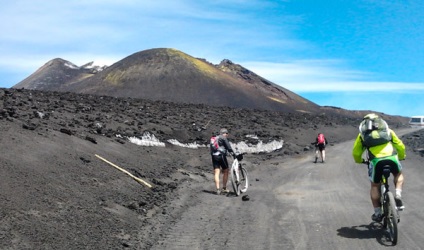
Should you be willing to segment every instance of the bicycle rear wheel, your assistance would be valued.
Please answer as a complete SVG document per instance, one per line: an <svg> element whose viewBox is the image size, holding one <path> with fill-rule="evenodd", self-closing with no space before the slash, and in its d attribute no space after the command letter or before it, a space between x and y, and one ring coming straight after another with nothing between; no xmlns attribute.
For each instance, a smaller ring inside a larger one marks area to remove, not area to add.
<svg viewBox="0 0 424 250"><path fill-rule="evenodd" d="M389 192L386 195L386 203L387 207L385 208L386 214L384 221L385 219L385 224L389 238L392 243L392 245L396 245L398 240L398 229L397 225L398 221L398 212L396 208L396 205L393 193Z"/></svg>

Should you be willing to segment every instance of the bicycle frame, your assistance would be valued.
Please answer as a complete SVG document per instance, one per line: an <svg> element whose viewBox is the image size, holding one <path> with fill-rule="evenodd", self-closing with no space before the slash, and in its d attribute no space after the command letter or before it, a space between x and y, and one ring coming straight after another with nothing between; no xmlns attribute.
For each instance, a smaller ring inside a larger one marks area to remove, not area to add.
<svg viewBox="0 0 424 250"><path fill-rule="evenodd" d="M388 236L393 245L396 245L398 240L398 230L397 223L401 220L395 202L393 193L389 189L389 185L388 180L391 173L389 165L383 166L383 171L381 179L380 193L381 211L383 215L383 228L385 229ZM365 161L365 163L369 166L369 161Z"/></svg>
<svg viewBox="0 0 424 250"><path fill-rule="evenodd" d="M396 245L398 240L398 225L397 225L400 220L399 212L396 206L394 197L392 192L389 191L388 178L390 175L390 168L385 167L383 171L382 182L382 191L384 191L382 194L382 208L384 216L384 222L383 224L385 228L389 238L393 245Z"/></svg>
<svg viewBox="0 0 424 250"><path fill-rule="evenodd" d="M386 197L385 197L389 191L389 185L387 181L390 175L390 169L385 168L383 171L383 175L382 175L380 191L380 196L382 211L383 214L386 214L385 208L385 204L387 201Z"/></svg>

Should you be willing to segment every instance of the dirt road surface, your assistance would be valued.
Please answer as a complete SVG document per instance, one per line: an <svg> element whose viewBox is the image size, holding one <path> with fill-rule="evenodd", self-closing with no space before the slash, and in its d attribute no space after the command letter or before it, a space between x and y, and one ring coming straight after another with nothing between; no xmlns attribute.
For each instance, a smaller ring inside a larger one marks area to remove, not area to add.
<svg viewBox="0 0 424 250"><path fill-rule="evenodd" d="M385 237L380 225L371 221L373 210L369 196L369 182L365 165L355 164L351 156L353 140L327 147L327 162L314 164L312 154L282 159L277 158L262 162L257 161L253 156L245 156L244 163L249 172L251 185L246 194L250 197L250 201L245 201L231 193L227 195L215 195L210 191L213 190L212 175L208 175L204 181L201 180L181 191L181 210L177 220L169 222L169 227L162 232L161 238L151 249L387 249L391 244ZM423 249L424 243L424 202L422 198L424 172L422 170L422 157L412 152L407 151L407 160L403 161L405 180L403 198L406 208L401 214L398 244L394 249ZM401 135L412 130L407 129L397 132Z"/></svg>

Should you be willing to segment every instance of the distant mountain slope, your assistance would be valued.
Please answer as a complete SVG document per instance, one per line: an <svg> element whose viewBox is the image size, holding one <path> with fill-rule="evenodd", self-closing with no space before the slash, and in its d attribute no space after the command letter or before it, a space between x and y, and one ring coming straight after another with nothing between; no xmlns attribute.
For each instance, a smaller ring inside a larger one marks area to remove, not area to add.
<svg viewBox="0 0 424 250"><path fill-rule="evenodd" d="M48 62L28 77L14 86L13 88L38 89L36 90L54 90L60 88L64 84L69 84L75 82L80 81L91 76L104 69L104 67L97 66L93 66L93 62L88 63L80 67L66 60L60 58L56 58Z"/></svg>
<svg viewBox="0 0 424 250"><path fill-rule="evenodd" d="M66 91L118 97L127 97L168 101L179 103L186 103L203 104L215 106L222 106L291 112L295 111L306 112L318 112L320 107L314 103L309 101L290 91L274 84L246 69L228 60L224 60L216 66L204 60L196 58L174 49L159 48L142 51L131 55L125 58L96 74L80 70L74 71L67 67L65 69L61 68L44 66L36 72L12 88L20 88L56 91ZM57 63L55 58L51 64Z"/></svg>

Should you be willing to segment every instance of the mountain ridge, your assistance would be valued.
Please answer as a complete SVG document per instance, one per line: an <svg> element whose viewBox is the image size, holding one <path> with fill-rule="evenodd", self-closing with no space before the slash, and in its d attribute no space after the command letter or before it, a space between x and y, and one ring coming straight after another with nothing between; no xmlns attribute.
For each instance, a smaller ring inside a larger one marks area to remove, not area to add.
<svg viewBox="0 0 424 250"><path fill-rule="evenodd" d="M175 103L202 104L211 106L265 110L283 112L293 112L323 114L335 114L349 117L362 118L366 113L374 112L388 117L385 113L367 110L347 110L342 108L329 106L320 106L287 89L260 76L248 69L227 59L223 59L219 64L215 65L202 58L196 58L176 49L166 48L156 48L136 52L107 67L94 67L92 62L79 67L64 59L56 58L48 62L32 74L11 88L17 89L22 88L32 90L68 92L127 98L127 97ZM407 121L405 117L393 116L393 119L403 122Z"/></svg>
<svg viewBox="0 0 424 250"><path fill-rule="evenodd" d="M137 52L124 58L99 72L51 69L43 66L30 76L14 86L14 88L41 89L37 86L44 86L41 90L54 91L67 91L79 93L138 98L176 102L180 102L218 106L226 106L236 108L247 108L291 112L319 112L318 105L300 96L261 77L240 65L232 63L229 59L225 59L218 65L214 65L203 59L196 58L178 50L166 48L158 48ZM49 71L53 71L56 82L45 80L51 78ZM59 77L55 75L61 72L70 77Z"/></svg>
<svg viewBox="0 0 424 250"><path fill-rule="evenodd" d="M99 66L95 65L91 62L85 64L79 67L71 62L61 58L54 58L46 63L32 74L11 88L21 88L41 90L49 90L53 88L59 88L62 83L66 82L76 82L93 75L103 70L106 66Z"/></svg>

